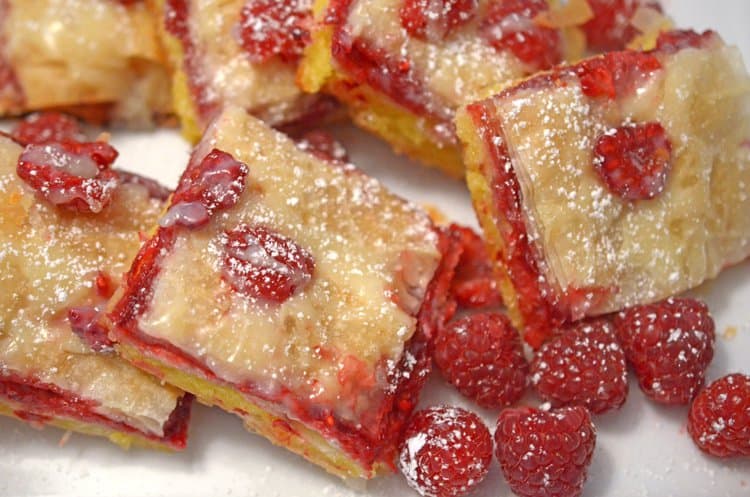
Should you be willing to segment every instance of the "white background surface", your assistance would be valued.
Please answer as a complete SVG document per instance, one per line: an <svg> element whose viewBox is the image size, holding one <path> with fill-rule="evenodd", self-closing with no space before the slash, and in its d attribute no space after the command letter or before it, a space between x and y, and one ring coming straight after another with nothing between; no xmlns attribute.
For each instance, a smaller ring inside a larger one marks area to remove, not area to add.
<svg viewBox="0 0 750 497"><path fill-rule="evenodd" d="M0 418L0 496L64 495L69 496L166 496L343 497L366 496L395 497L416 495L396 475L351 488L297 457L244 430L238 418L215 409L198 406L194 411L189 448L181 454L166 454L137 450L124 452L103 440L74 435L64 447L57 446L63 432L55 429L35 430L13 420ZM750 497L750 460L720 461L701 455L685 431L686 408L665 408L646 401L633 380L628 401L621 411L594 418L598 429L597 447L583 497ZM345 125L333 131L347 144L354 162L407 198L436 205L453 219L466 224L477 225L464 186L393 155L385 145ZM750 260L694 292L707 301L716 319L718 336L715 358L707 376L711 380L735 371L750 373ZM154 134L115 135L114 142L121 152L120 166L150 175L173 187L187 159L188 147L173 131L160 131ZM716 28L727 41L742 46L746 62L750 60L750 0L674 0L664 2L681 27ZM425 393L423 404L465 402L435 374ZM494 460L490 475L474 495L478 497L505 497L511 495ZM729 325L739 330L734 340L721 336ZM481 412L490 427L494 426L497 412Z"/></svg>

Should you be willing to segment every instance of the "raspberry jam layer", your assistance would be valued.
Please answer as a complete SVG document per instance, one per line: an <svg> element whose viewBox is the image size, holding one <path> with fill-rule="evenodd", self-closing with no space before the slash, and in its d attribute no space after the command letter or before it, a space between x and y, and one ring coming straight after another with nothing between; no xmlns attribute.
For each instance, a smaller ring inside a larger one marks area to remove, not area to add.
<svg viewBox="0 0 750 497"><path fill-rule="evenodd" d="M124 423L109 418L97 412L98 403L80 398L72 392L63 390L53 385L44 383L32 378L27 378L12 373L0 375L0 404L4 398L14 406L22 406L13 411L15 416L26 421L45 424L57 418L63 418L94 425L103 426L115 432L130 434L177 449L185 449L190 413L190 409L193 399L192 395L187 394L180 398L176 407L163 427L165 433L161 437L151 433L146 433Z"/></svg>

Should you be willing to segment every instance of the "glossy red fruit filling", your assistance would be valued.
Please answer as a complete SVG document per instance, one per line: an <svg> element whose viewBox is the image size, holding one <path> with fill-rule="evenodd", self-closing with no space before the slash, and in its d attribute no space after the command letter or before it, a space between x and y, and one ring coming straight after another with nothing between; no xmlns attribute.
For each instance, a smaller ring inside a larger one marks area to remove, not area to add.
<svg viewBox="0 0 750 497"><path fill-rule="evenodd" d="M175 449L183 449L186 445L188 427L193 396L187 393L179 399L176 407L163 427L164 436L160 437L150 433L143 432L122 422L106 417L98 413L98 404L92 400L83 399L71 392L63 390L55 385L43 383L35 379L11 373L0 375L0 403L4 398L21 407L13 413L20 418L37 422L49 422L54 417L73 419L83 423L100 425L117 432L136 434L150 440L166 444Z"/></svg>
<svg viewBox="0 0 750 497"><path fill-rule="evenodd" d="M40 144L31 144L26 147L19 158L17 166L17 175L47 201L57 206L82 213L99 213L110 203L113 194L119 183L118 174L110 168L119 153L111 146L103 142L86 142L65 141Z"/></svg>
<svg viewBox="0 0 750 497"><path fill-rule="evenodd" d="M457 28L463 25L473 18L478 7L478 0L405 0L400 10L401 25L413 37L424 40L437 41L444 39Z"/></svg>
<svg viewBox="0 0 750 497"><path fill-rule="evenodd" d="M348 152L341 143L332 135L326 131L318 130L313 130L305 133L296 143L299 148L327 162L335 164L345 164L349 162Z"/></svg>
<svg viewBox="0 0 750 497"><path fill-rule="evenodd" d="M607 132L599 137L594 148L593 167L611 192L621 198L632 201L653 199L663 191L671 168L672 156L672 146L664 128L657 121L648 123L628 124Z"/></svg>
<svg viewBox="0 0 750 497"><path fill-rule="evenodd" d="M434 349L435 363L448 381L463 395L473 400L483 408L493 409L511 405L521 398L527 388L529 367L524 355L519 335L506 316L500 313L476 313L454 321L439 332L435 340Z"/></svg>
<svg viewBox="0 0 750 497"><path fill-rule="evenodd" d="M663 52L670 53L674 53L687 48L701 48L706 46L712 41L717 39L718 35L713 31L707 31L700 33L690 30L675 30L664 32L660 34L657 40L656 49Z"/></svg>
<svg viewBox="0 0 750 497"><path fill-rule="evenodd" d="M617 341L614 330L609 321L602 319L597 319L578 323L566 329L561 330L559 335L546 343L538 350L531 364L531 381L537 391L543 399L550 402L554 407L580 405L586 407L593 413L597 414L620 408L626 400L628 391L626 359L622 348Z"/></svg>
<svg viewBox="0 0 750 497"><path fill-rule="evenodd" d="M85 138L78 122L75 118L56 112L44 112L29 115L19 122L12 131L11 134L14 140L23 145L36 144L42 144L51 142L72 141L83 141Z"/></svg>
<svg viewBox="0 0 750 497"><path fill-rule="evenodd" d="M742 374L730 374L716 381L700 392L693 402L688 417L688 431L698 447L705 452L716 457L735 457L750 456L750 376Z"/></svg>
<svg viewBox="0 0 750 497"><path fill-rule="evenodd" d="M594 98L603 97L613 99L634 94L639 85L647 81L651 75L662 67L660 62L653 54L631 51L609 53L599 57L586 60L572 67L572 71L579 77L582 90L586 95Z"/></svg>
<svg viewBox="0 0 750 497"><path fill-rule="evenodd" d="M226 232L219 238L223 253L222 277L231 285L234 290L249 297L260 298L279 303L286 301L297 291L303 288L312 280L315 264L313 256L293 240L262 226L251 226L243 225L233 230Z"/></svg>
<svg viewBox="0 0 750 497"><path fill-rule="evenodd" d="M460 237L462 253L455 270L455 274L451 287L451 292L459 307L466 308L475 308L496 307L502 305L502 299L499 292L487 248L483 239L470 228L452 224L448 229L456 233Z"/></svg>
<svg viewBox="0 0 750 497"><path fill-rule="evenodd" d="M669 299L658 303L633 307L617 314L614 321L615 329L628 359L634 368L641 388L646 395L655 401L666 404L688 404L704 384L705 372L714 355L715 326L707 306L702 302L692 299Z"/></svg>
<svg viewBox="0 0 750 497"><path fill-rule="evenodd" d="M486 15L481 24L480 31L487 42L498 51L510 50L515 56L535 70L548 69L562 60L562 42L559 32L553 29L542 27L534 22L534 18L541 13L549 9L548 3L544 0L505 0L497 2L492 2Z"/></svg>
<svg viewBox="0 0 750 497"><path fill-rule="evenodd" d="M108 336L108 329L104 322L104 318L103 309L93 306L80 306L71 308L68 311L67 317L72 331L88 346L95 352L114 352L114 345Z"/></svg>
<svg viewBox="0 0 750 497"><path fill-rule="evenodd" d="M488 472L492 457L493 446L490 432L480 418L476 414L457 407L438 406L423 410L414 414L407 424L400 446L399 467L409 485L421 495L427 497L458 497L466 495L482 482Z"/></svg>
<svg viewBox="0 0 750 497"><path fill-rule="evenodd" d="M594 16L581 27L586 35L587 46L590 51L597 52L606 52L624 49L633 39L641 33L632 23L632 19L639 8L650 8L662 13L661 7L657 1L639 0L587 0Z"/></svg>
<svg viewBox="0 0 750 497"><path fill-rule="evenodd" d="M245 188L245 181L249 171L247 165L234 159L230 154L214 148L198 164L190 165L183 175L173 196L170 208L160 221L162 227L177 225L192 229L196 229L206 225L214 213L230 209L237 203Z"/></svg>
<svg viewBox="0 0 750 497"><path fill-rule="evenodd" d="M302 54L303 49L310 41L309 26L312 21L312 0L247 0L240 13L239 36L241 45L252 63L262 63L277 57L286 62L296 62Z"/></svg>
<svg viewBox="0 0 750 497"><path fill-rule="evenodd" d="M588 470L595 446L596 432L587 409L577 406L548 411L544 411L527 407L503 410L499 417L494 437L496 456L500 464L502 472L512 491L520 497L579 497L588 475Z"/></svg>

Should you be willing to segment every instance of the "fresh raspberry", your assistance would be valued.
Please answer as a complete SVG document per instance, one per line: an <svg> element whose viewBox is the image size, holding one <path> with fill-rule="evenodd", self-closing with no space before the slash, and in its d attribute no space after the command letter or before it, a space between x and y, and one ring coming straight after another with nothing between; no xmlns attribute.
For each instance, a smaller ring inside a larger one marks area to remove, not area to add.
<svg viewBox="0 0 750 497"><path fill-rule="evenodd" d="M641 32L630 22L639 7L647 7L662 13L661 7L658 2L643 0L587 0L594 16L582 26L586 38L588 49L595 52L608 52L623 49Z"/></svg>
<svg viewBox="0 0 750 497"><path fill-rule="evenodd" d="M56 206L81 213L99 213L108 205L119 183L118 174L110 168L119 153L111 146L103 142L87 142L64 141L27 145L18 160L17 169L18 176L46 200Z"/></svg>
<svg viewBox="0 0 750 497"><path fill-rule="evenodd" d="M668 174L671 170L672 146L664 128L657 121L640 124L629 124L607 132L600 136L594 148L593 166L610 191L622 198L630 201L652 199L664 190Z"/></svg>
<svg viewBox="0 0 750 497"><path fill-rule="evenodd" d="M627 358L633 365L641 387L645 394L657 402L668 404L688 404L704 384L705 371L712 359L715 336L714 322L705 303L692 299L669 299L655 304L632 307L621 312L615 317L614 326Z"/></svg>
<svg viewBox="0 0 750 497"><path fill-rule="evenodd" d="M424 497L459 497L467 494L483 480L488 472L492 457L492 438L486 426L476 414L457 407L438 406L423 410L414 414L408 423L400 444L399 466L409 485Z"/></svg>
<svg viewBox="0 0 750 497"><path fill-rule="evenodd" d="M412 36L419 39L437 41L444 39L457 28L463 25L473 18L478 6L478 0L405 0L400 10L401 26Z"/></svg>
<svg viewBox="0 0 750 497"><path fill-rule="evenodd" d="M189 165L182 177L179 185L173 196L170 208L160 221L160 225L164 227L179 225L192 229L204 226L215 212L229 209L237 203L245 188L245 180L249 172L248 166L227 153L217 149L214 149L199 162Z"/></svg>
<svg viewBox="0 0 750 497"><path fill-rule="evenodd" d="M462 252L452 284L451 291L459 307L474 308L493 307L502 305L502 301L493 272L492 264L483 239L470 228L452 224L447 228L461 238Z"/></svg>
<svg viewBox="0 0 750 497"><path fill-rule="evenodd" d="M240 43L252 63L264 63L277 56L283 61L293 63L299 59L305 47L310 41L309 25L312 21L312 0L247 0L240 13L240 28L239 33Z"/></svg>
<svg viewBox="0 0 750 497"><path fill-rule="evenodd" d="M77 120L73 118L63 114L55 112L44 112L31 114L18 123L12 131L11 135L14 140L23 145L36 144L65 141L81 141L85 139L81 129Z"/></svg>
<svg viewBox="0 0 750 497"><path fill-rule="evenodd" d="M580 322L565 330L538 350L531 364L531 381L542 398L551 402L553 406L581 405L586 407L593 413L601 413L621 407L627 398L628 389L626 359L623 351L616 339L613 328L609 321L601 319L584 322Z"/></svg>
<svg viewBox="0 0 750 497"><path fill-rule="evenodd" d="M344 146L332 135L326 131L318 130L312 130L305 133L296 143L298 148L311 154L327 162L334 164L345 164L349 162L348 154Z"/></svg>
<svg viewBox="0 0 750 497"><path fill-rule="evenodd" d="M696 444L702 450L714 456L725 457L750 456L750 376L742 374L730 374L716 381L700 392L693 402L689 413L688 424L688 431Z"/></svg>
<svg viewBox="0 0 750 497"><path fill-rule="evenodd" d="M221 235L220 242L223 252L223 261L222 274L224 279L238 292L250 297L262 299L282 303L310 282L315 268L315 263L312 255L293 240L262 226L252 226L243 225Z"/></svg>
<svg viewBox="0 0 750 497"><path fill-rule="evenodd" d="M496 455L505 478L514 493L521 497L576 497L581 494L595 446L596 432L588 410L580 406L573 406L550 411L544 411L528 407L506 409L500 414L494 436Z"/></svg>
<svg viewBox="0 0 750 497"><path fill-rule="evenodd" d="M513 404L523 395L528 383L528 364L524 356L519 334L512 326L507 318L502 313L478 313L454 321L439 332L435 341L434 360L448 381L457 388L459 392L486 408L497 408Z"/></svg>
<svg viewBox="0 0 750 497"><path fill-rule="evenodd" d="M492 2L485 19L481 23L480 30L489 45L499 51L509 50L518 58L533 69L538 70L548 69L562 60L561 48L562 44L558 31L535 24L533 20L539 14L549 9L548 3L544 0L504 0L497 2Z"/></svg>
<svg viewBox="0 0 750 497"><path fill-rule="evenodd" d="M581 88L584 94L593 98L605 98L613 99L634 94L638 87L654 73L662 67L660 62L653 54L633 51L611 52L602 56L586 60L574 66L573 70L580 80Z"/></svg>
<svg viewBox="0 0 750 497"><path fill-rule="evenodd" d="M668 53L674 53L687 48L701 48L719 37L714 31L706 31L700 34L691 30L674 30L672 31L664 32L659 35L656 45L657 50Z"/></svg>

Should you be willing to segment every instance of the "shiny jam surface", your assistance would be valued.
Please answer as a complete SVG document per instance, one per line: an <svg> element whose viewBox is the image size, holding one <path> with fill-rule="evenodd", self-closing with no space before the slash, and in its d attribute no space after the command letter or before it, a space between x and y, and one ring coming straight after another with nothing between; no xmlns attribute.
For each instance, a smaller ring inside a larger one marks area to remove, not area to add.
<svg viewBox="0 0 750 497"><path fill-rule="evenodd" d="M426 214L384 190L375 180L340 166L332 166L298 149L292 141L266 128L237 108L225 111L196 150L193 163L199 162L209 146L230 150L249 167L245 190L236 206L212 218L207 225L197 230L181 230L176 226L162 227L144 246L127 277L128 290L112 312L119 339L136 346L148 356L234 388L273 407L274 414L298 419L335 442L365 467L392 459L395 433L389 427L402 422L415 403L418 388L410 382L422 380L427 348L417 317L439 258L436 235ZM237 290L234 280L240 273L253 274L258 267L272 275L277 282L294 282L292 293L260 295ZM227 257L237 259L236 274L226 275Z"/></svg>

